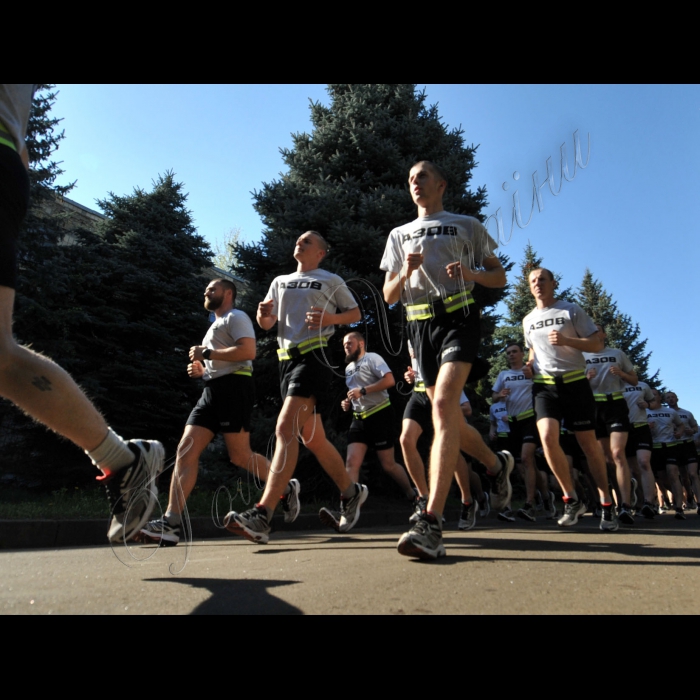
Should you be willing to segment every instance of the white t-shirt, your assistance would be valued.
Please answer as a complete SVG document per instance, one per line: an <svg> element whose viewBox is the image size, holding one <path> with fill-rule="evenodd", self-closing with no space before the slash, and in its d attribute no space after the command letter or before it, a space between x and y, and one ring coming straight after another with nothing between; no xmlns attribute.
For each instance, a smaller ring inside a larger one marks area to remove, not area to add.
<svg viewBox="0 0 700 700"><path fill-rule="evenodd" d="M650 402L655 397L649 386L645 382L639 381L637 385L633 386L623 381L624 387L623 394L627 402L629 411L629 419L631 423L647 423L647 413L645 408L641 408L637 405L639 401L643 401Z"/></svg>
<svg viewBox="0 0 700 700"><path fill-rule="evenodd" d="M246 313L235 308L231 310L213 322L202 341L202 345L215 350L221 350L231 347L241 338L255 338L254 326ZM205 381L243 370L252 370L252 361L229 362L218 360L204 360L205 371L203 377Z"/></svg>
<svg viewBox="0 0 700 700"><path fill-rule="evenodd" d="M588 315L576 304L558 299L549 307L542 309L536 308L523 319L524 336L528 347L532 348L535 354L534 369L535 374L543 374L551 376L559 376L572 371L587 369L582 351L570 346L553 346L548 339L549 331L556 330L570 337L586 338L597 332L597 328Z"/></svg>
<svg viewBox="0 0 700 700"><path fill-rule="evenodd" d="M478 220L472 217L442 211L426 217L420 217L412 222L393 229L389 235L379 269L399 274L408 253L422 253L424 257L423 265L411 274L402 291L401 302L410 305L435 301L461 291L474 289L474 282L448 278L446 268L448 264L459 261L473 269L482 266L484 258L494 254L497 244Z"/></svg>
<svg viewBox="0 0 700 700"><path fill-rule="evenodd" d="M533 408L532 393L533 384L532 379L527 379L523 373L523 368L519 369L511 369L501 371L498 376L493 388L493 393L498 393L504 389L510 389L510 393L505 399L508 415L514 417L524 412Z"/></svg>
<svg viewBox="0 0 700 700"><path fill-rule="evenodd" d="M264 300L274 300L271 314L278 317L278 343L280 348L287 348L298 345L301 341L323 338L330 338L335 332L335 326L327 326L318 330L310 330L306 321L306 313L314 306L334 313L338 310L343 312L359 306L341 277L320 268L305 272L295 272L291 274L275 277Z"/></svg>
<svg viewBox="0 0 700 700"><path fill-rule="evenodd" d="M676 443L681 439L674 436L674 428L684 425L676 412L676 411L669 407L662 407L659 409L647 409L646 411L651 430L654 443Z"/></svg>
<svg viewBox="0 0 700 700"><path fill-rule="evenodd" d="M510 433L510 427L508 423L508 413L505 401L499 401L493 403L490 408L490 414L491 420L496 422L496 429L499 433L503 432Z"/></svg>
<svg viewBox="0 0 700 700"><path fill-rule="evenodd" d="M392 371L381 356L375 353L367 352L364 356L355 362L351 362L346 366L345 373L346 384L349 389L366 387L367 385L375 383ZM383 390L379 392L373 392L352 400L353 410L358 413L367 411L389 401L388 390Z"/></svg>
<svg viewBox="0 0 700 700"><path fill-rule="evenodd" d="M595 376L590 379L591 388L595 394L606 394L623 391L626 383L622 377L611 374L610 369L615 366L628 373L634 371L634 367L624 352L618 349L606 347L601 353L583 353L586 361L587 371L593 368L596 372Z"/></svg>

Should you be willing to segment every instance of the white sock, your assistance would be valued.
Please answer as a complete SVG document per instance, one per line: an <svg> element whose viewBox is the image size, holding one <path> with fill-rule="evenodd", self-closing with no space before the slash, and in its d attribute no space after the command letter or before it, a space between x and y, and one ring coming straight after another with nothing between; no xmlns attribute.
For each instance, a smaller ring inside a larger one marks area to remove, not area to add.
<svg viewBox="0 0 700 700"><path fill-rule="evenodd" d="M96 466L104 471L114 472L132 463L135 457L127 442L113 431L110 427L107 435L102 443L94 451L86 452Z"/></svg>

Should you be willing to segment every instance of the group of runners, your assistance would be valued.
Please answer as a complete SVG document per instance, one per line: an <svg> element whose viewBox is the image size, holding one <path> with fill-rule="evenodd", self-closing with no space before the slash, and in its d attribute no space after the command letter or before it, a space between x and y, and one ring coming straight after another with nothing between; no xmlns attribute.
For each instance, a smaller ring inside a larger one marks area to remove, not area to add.
<svg viewBox="0 0 700 700"><path fill-rule="evenodd" d="M365 337L351 327L362 319L358 304L342 278L320 267L330 248L320 232L306 231L294 247L295 272L276 277L257 308L256 322L265 332L277 327L281 409L275 426L275 445L271 460L251 450L250 435L254 395L255 329L247 314L235 308L236 286L228 279L215 279L205 289L205 306L215 318L201 345L190 348L188 375L204 380L204 390L185 427L171 479L168 507L161 517L149 521L156 499L155 480L163 468L163 448L157 441L125 440L115 434L70 377L50 360L15 343L11 332L16 260L15 240L28 203L25 136L33 86L3 86L0 95L0 235L3 247L0 274L0 393L49 427L82 446L102 473L113 507L108 539L115 542L140 538L172 546L180 541L185 504L196 482L200 454L218 432L222 433L231 461L265 483L260 501L245 512L230 511L223 522L230 532L262 544L269 540L272 516L280 505L288 523L299 515L301 483L293 477L302 443L339 488L339 508L321 508L320 521L339 532L349 532L357 522L369 490L358 478L367 449L376 450L378 461L414 505L408 528L396 543L399 554L430 560L446 555L442 535L446 500L455 478L463 501L458 527L467 530L493 507L502 519L535 520L538 510L563 527L573 526L589 508L600 508L600 528L609 532L633 523L635 514L653 518L670 498L679 519L700 496L692 414L677 407L677 396L667 393L665 408L658 394L639 381L625 354L605 346L605 333L578 305L557 299L555 275L543 268L532 270L528 278L536 306L522 321L528 357L517 343L505 349L510 368L500 374L493 388L495 430L493 446L466 420L470 410L463 388L479 371L480 311L472 294L475 285L504 288L507 276L495 252L497 245L477 218L449 213L442 206L448 179L437 164L421 160L410 169L408 184L418 218L391 231L379 266L385 273L383 292L387 304L403 303L413 359L404 377L414 388L404 414L400 442L406 470L396 461L393 411L388 392L396 380L382 356L367 350ZM347 393L340 406L353 414L345 460L326 436L322 418L328 414L333 371L326 354L337 325L349 327L344 339ZM517 460L525 488L526 503L513 515L511 476ZM421 434L432 435L427 471L417 446ZM557 513L554 487L562 493L564 511ZM485 491L479 470L491 486Z"/></svg>

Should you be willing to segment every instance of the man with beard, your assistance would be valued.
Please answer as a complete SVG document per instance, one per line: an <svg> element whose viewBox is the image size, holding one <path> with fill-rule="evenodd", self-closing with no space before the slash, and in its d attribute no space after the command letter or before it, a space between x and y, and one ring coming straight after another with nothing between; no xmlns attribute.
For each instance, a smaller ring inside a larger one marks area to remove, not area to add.
<svg viewBox="0 0 700 700"><path fill-rule="evenodd" d="M389 367L380 355L366 351L365 339L360 332L350 332L343 340L347 366L345 370L346 383L348 388L347 397L340 403L344 411L353 411L353 419L348 433L346 461L346 469L353 482L358 482L361 467L368 448L373 448L384 471L394 480L411 503L415 501L416 493L403 467L395 461L395 416L387 390L395 385L395 380Z"/></svg>
<svg viewBox="0 0 700 700"><path fill-rule="evenodd" d="M67 372L49 358L17 342L13 335L13 311L17 278L17 239L29 205L29 153L25 142L35 86L31 84L0 84L0 395L10 401L32 418L71 441L84 450L102 474L96 478L105 484L111 509L111 519L107 535L110 543L127 542L135 536L148 519L157 501L156 478L164 466L164 450L160 442L139 439L125 440L111 429L101 414Z"/></svg>
<svg viewBox="0 0 700 700"><path fill-rule="evenodd" d="M296 272L278 276L273 280L265 300L259 303L256 319L261 329L270 330L277 324L277 330L280 386L283 403L275 429L276 446L270 470L270 476L260 502L244 513L230 512L225 519L226 529L262 545L269 541L270 519L297 465L300 441L309 449L340 490L340 516L337 522L339 532L349 532L359 519L360 507L368 496L368 487L353 482L347 473L341 456L325 434L322 417L328 410L328 389L332 382L333 372L325 354L329 338L334 334L336 325L349 325L360 320L361 312L351 292L340 277L319 267L329 250L326 240L317 231L307 231L297 239L294 254L297 265ZM333 513L325 508L318 513L323 523L334 525Z"/></svg>
<svg viewBox="0 0 700 700"><path fill-rule="evenodd" d="M179 541L182 528L182 517L186 501L193 489L197 479L200 455L218 432L222 433L231 462L249 472L260 481L267 481L269 464L266 458L252 451L250 445L251 415L255 398L251 364L256 354L256 340L252 323L247 314L234 308L236 297L236 286L231 280L221 278L211 281L204 292L204 307L215 314L215 319L200 345L191 347L189 353L190 364L186 367L190 377L204 380L205 386L201 397L188 418L178 449L176 463L171 481L168 507L163 517L151 521L141 531L143 538L167 546L175 546ZM282 502L286 522L294 522L299 512L299 483L293 479L286 489Z"/></svg>

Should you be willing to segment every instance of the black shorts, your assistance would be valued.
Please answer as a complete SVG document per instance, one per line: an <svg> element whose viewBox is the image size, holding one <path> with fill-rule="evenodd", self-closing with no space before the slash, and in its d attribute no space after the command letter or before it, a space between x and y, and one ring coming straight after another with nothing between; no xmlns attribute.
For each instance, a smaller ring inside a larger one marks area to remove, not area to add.
<svg viewBox="0 0 700 700"><path fill-rule="evenodd" d="M645 423L640 425L632 425L630 430L626 448L626 457L635 457L638 450L652 451L653 441L651 431L648 424Z"/></svg>
<svg viewBox="0 0 700 700"><path fill-rule="evenodd" d="M678 464L678 450L677 445L667 445L664 443L656 443L652 450L651 462L652 470L655 473L665 471L667 464L676 465Z"/></svg>
<svg viewBox="0 0 700 700"><path fill-rule="evenodd" d="M499 452L504 450L511 451L511 437L510 433L499 432L496 437L495 444L495 451Z"/></svg>
<svg viewBox="0 0 700 700"><path fill-rule="evenodd" d="M17 280L17 240L20 228L26 214L29 200L29 180L27 172L18 154L8 146L0 145L0 286L15 289Z"/></svg>
<svg viewBox="0 0 700 700"><path fill-rule="evenodd" d="M528 443L539 445L540 441L535 419L534 415L520 420L510 417L509 416L510 437L512 450L514 455L520 456L522 449L522 445Z"/></svg>
<svg viewBox="0 0 700 700"><path fill-rule="evenodd" d="M614 432L630 432L629 411L626 400L623 397L618 399L596 400L596 419L595 432L598 439L609 437Z"/></svg>
<svg viewBox="0 0 700 700"><path fill-rule="evenodd" d="M404 410L403 420L409 419L415 421L421 428L424 434L431 434L433 429L432 418L432 405L426 392L421 392L413 391L409 400Z"/></svg>
<svg viewBox="0 0 700 700"><path fill-rule="evenodd" d="M543 418L554 418L560 422L564 419L569 430L578 431L593 430L595 426L596 407L594 397L588 380L584 378L567 383L558 380L553 384L543 384L536 381L533 385L533 403L537 422Z"/></svg>
<svg viewBox="0 0 700 700"><path fill-rule="evenodd" d="M253 377L249 376L233 374L229 374L207 381L201 397L188 418L187 424L206 428L214 433L238 433L242 429L250 433L251 427L251 416L255 397Z"/></svg>
<svg viewBox="0 0 700 700"><path fill-rule="evenodd" d="M688 442L683 442L678 445L678 456L679 464L686 465L684 464L698 463L698 453L694 441L686 441Z"/></svg>
<svg viewBox="0 0 700 700"><path fill-rule="evenodd" d="M439 370L444 363L456 361L473 364L477 356L480 343L480 312L474 303L450 313L444 313L434 318L408 322L408 330L424 383L426 387L435 386Z"/></svg>
<svg viewBox="0 0 700 700"><path fill-rule="evenodd" d="M333 372L320 352L313 351L294 359L279 361L279 374L282 399L295 396L315 399L315 409L318 414L326 414L329 407L329 392L333 379Z"/></svg>
<svg viewBox="0 0 700 700"><path fill-rule="evenodd" d="M392 406L390 405L363 419L354 417L349 430L347 441L348 445L354 443L363 443L376 450L380 451L394 448L396 438L395 415Z"/></svg>

